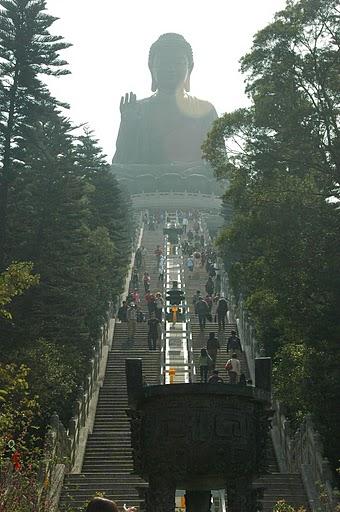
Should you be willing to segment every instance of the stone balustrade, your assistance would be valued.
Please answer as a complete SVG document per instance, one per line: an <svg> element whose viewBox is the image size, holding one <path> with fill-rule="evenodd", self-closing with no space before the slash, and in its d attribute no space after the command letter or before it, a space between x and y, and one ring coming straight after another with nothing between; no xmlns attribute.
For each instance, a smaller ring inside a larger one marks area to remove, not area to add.
<svg viewBox="0 0 340 512"><path fill-rule="evenodd" d="M133 207L137 209L150 208L172 208L170 209L179 208L198 208L201 210L220 210L222 203L221 199L218 195L211 194L184 192L173 192L153 192L137 194L132 194L131 197Z"/></svg>

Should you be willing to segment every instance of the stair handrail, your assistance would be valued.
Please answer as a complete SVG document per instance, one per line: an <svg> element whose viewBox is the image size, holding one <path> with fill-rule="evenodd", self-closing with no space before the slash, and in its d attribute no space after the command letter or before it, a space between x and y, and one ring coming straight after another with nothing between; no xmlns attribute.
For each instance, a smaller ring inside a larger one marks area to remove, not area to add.
<svg viewBox="0 0 340 512"><path fill-rule="evenodd" d="M166 245L167 243L167 235L164 235L163 240L163 266L164 274L163 272L162 293L163 303L164 305L162 313L162 330L160 342L160 383L165 385L166 379L166 345L165 328L166 316L165 311L166 313L166 278L165 274L167 267L166 261L167 257Z"/></svg>
<svg viewBox="0 0 340 512"><path fill-rule="evenodd" d="M90 408L90 404L99 383L100 369L104 351L104 347L110 344L110 327L111 321L120 304L121 296L118 296L116 302L108 304L107 317L100 330L100 334L93 347L93 353L90 363L90 368L83 385L78 388L78 397L73 406L73 415L69 422L67 430L55 412L52 416L45 437L43 455L39 467L39 490L40 500L47 496L53 503L50 508L52 512L57 506L62 484L65 473L71 471L75 463L80 442L80 433L86 422ZM133 261L143 227L142 211L135 224L135 231L131 246L131 261Z"/></svg>
<svg viewBox="0 0 340 512"><path fill-rule="evenodd" d="M185 309L184 321L186 325L186 329L187 351L188 355L189 375L189 382L192 383L196 381L196 371L194 361L194 354L192 338L192 332L190 319L189 315L189 311L188 298L186 294L185 297L184 309ZM182 275L182 281L184 290L186 291L185 270L185 265L183 253L181 244L179 245L179 249L181 257L182 265L181 271Z"/></svg>
<svg viewBox="0 0 340 512"><path fill-rule="evenodd" d="M272 437L275 451L281 472L301 473L312 512L335 512L339 504L339 492L335 486L335 482L329 461L324 456L324 451L320 436L313 423L311 416L307 415L303 420L296 431L292 433L291 424L283 412L283 408L279 401L274 398L273 402L274 414L272 422ZM244 304L242 294L237 301L230 285L227 271L221 271L221 288L224 292L228 303L228 309L229 321L237 324L239 334L246 357L251 378L255 383L255 358L263 356L263 348L256 338L255 328L251 317ZM223 261L219 258L219 269L224 268Z"/></svg>

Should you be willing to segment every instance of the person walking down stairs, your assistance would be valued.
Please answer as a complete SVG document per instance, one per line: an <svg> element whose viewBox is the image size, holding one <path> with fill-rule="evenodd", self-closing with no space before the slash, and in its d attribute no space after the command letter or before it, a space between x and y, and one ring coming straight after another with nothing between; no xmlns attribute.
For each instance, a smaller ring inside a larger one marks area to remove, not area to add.
<svg viewBox="0 0 340 512"><path fill-rule="evenodd" d="M237 353L239 352L242 353L242 349L240 339L236 334L236 331L234 330L231 331L231 335L228 339L227 344L227 349L228 353L230 351Z"/></svg>
<svg viewBox="0 0 340 512"><path fill-rule="evenodd" d="M209 355L206 349L207 348L202 348L201 351L199 360L200 376L201 383L207 383L209 370L212 366L212 360Z"/></svg>
<svg viewBox="0 0 340 512"><path fill-rule="evenodd" d="M212 360L212 369L215 370L217 355L218 350L220 349L220 345L218 340L216 337L214 332L209 332L209 337L207 341L207 351L209 355Z"/></svg>
<svg viewBox="0 0 340 512"><path fill-rule="evenodd" d="M227 314L228 309L228 305L227 301L224 296L221 296L218 301L216 311L216 315L218 323L218 327L219 331L225 331L226 316Z"/></svg>
<svg viewBox="0 0 340 512"><path fill-rule="evenodd" d="M239 381L240 376L241 372L241 365L236 353L233 353L231 359L228 360L225 366L225 368L229 375L229 379L231 384L237 384Z"/></svg>
<svg viewBox="0 0 340 512"><path fill-rule="evenodd" d="M133 344L134 340L136 331L137 323L137 309L136 304L132 302L129 306L127 312L128 333L128 342Z"/></svg>
<svg viewBox="0 0 340 512"><path fill-rule="evenodd" d="M151 313L150 318L148 321L149 330L148 333L148 344L149 350L156 350L157 348L157 342L160 337L160 326L161 322L157 317L156 319L155 313Z"/></svg>
<svg viewBox="0 0 340 512"><path fill-rule="evenodd" d="M143 279L143 281L145 293L148 293L150 290L150 286L151 280L150 276L148 272L144 272Z"/></svg>
<svg viewBox="0 0 340 512"><path fill-rule="evenodd" d="M209 315L209 308L206 301L200 296L198 301L196 305L196 309L198 316L199 323L201 332L203 332L205 328L207 316Z"/></svg>

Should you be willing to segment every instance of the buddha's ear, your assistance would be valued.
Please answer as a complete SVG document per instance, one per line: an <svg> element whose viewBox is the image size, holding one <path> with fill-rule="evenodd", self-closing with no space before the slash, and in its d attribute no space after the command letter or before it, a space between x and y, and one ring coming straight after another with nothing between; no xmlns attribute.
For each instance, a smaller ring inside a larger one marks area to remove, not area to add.
<svg viewBox="0 0 340 512"><path fill-rule="evenodd" d="M192 68L189 68L187 77L184 83L184 87L186 92L190 92L190 78L193 67L193 63L191 67Z"/></svg>
<svg viewBox="0 0 340 512"><path fill-rule="evenodd" d="M155 77L153 73L151 72L152 79L152 83L151 88L152 92L156 92L157 90L157 82Z"/></svg>

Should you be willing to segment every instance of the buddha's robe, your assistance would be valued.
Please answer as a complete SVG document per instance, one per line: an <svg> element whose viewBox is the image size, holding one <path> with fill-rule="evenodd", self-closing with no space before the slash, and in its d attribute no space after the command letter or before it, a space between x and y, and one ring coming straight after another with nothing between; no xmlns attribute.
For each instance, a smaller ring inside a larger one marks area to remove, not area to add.
<svg viewBox="0 0 340 512"><path fill-rule="evenodd" d="M116 152L113 159L113 163L128 164L165 164L173 162L179 162L188 163L201 161L202 155L201 146L211 128L213 121L218 117L214 107L210 103L186 94L180 97L161 95L157 93L149 98L137 101L135 104L129 105L123 113L116 146Z"/></svg>

